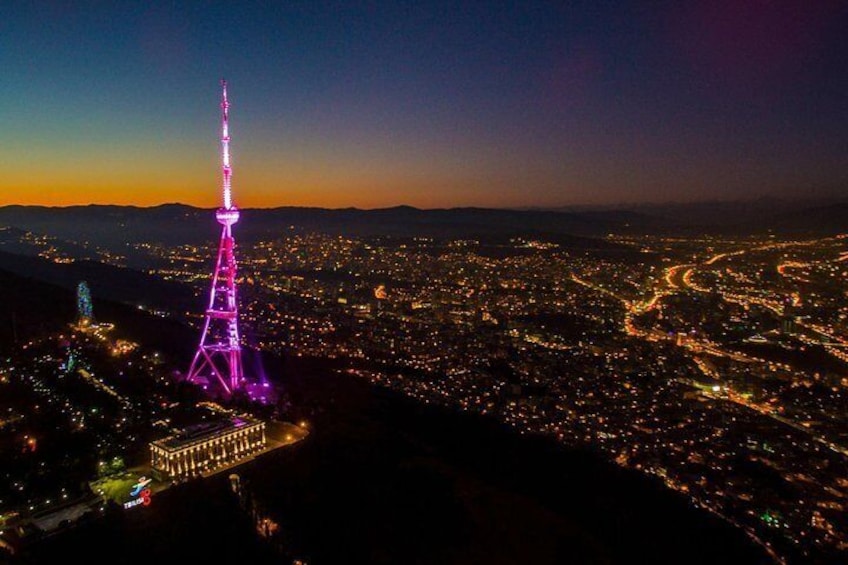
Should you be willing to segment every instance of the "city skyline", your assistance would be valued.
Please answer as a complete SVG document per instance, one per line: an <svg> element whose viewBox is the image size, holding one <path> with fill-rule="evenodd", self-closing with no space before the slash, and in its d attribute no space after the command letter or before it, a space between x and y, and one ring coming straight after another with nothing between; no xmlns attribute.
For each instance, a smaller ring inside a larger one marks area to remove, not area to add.
<svg viewBox="0 0 848 565"><path fill-rule="evenodd" d="M632 563L839 563L848 557L848 164L848 114L843 111L848 5L834 0L698 0L451 3L235 2L67 3L50 0L0 10L0 153L0 278L6 303L0 324L0 562L54 563L83 556L90 562L325 563Z"/></svg>
<svg viewBox="0 0 848 565"><path fill-rule="evenodd" d="M433 2L417 8L379 5L359 9L327 3L272 7L187 4L175 7L88 5L73 9L58 5L16 6L0 24L0 61L6 70L0 112L7 133L0 145L8 160L0 204L72 205L93 203L150 206L173 201L210 208L217 204L214 120L216 84L221 75L230 79L238 98L236 167L240 207L308 206L378 208L406 204L424 208L466 206L505 207L709 200L764 196L836 196L847 181L842 153L847 127L838 86L846 78L839 32L847 11L840 3L754 2L655 6L575 4L569 6L492 4L482 7L459 7Z"/></svg>
<svg viewBox="0 0 848 565"><path fill-rule="evenodd" d="M326 516L340 507L357 514L384 493L386 478L402 473L395 462L377 473L368 453L391 454L394 443L372 427L368 405L347 404L386 396L385 423L394 431L404 416L437 408L424 433L460 448L463 460L501 471L511 461L536 488L548 514L553 499L578 516L595 507L613 520L593 531L604 551L633 553L633 545L606 537L621 530L622 511L609 510L609 489L623 489L651 502L628 504L627 516L650 509L651 517L630 519L651 529L635 535L654 551L690 556L695 542L717 548L724 557L756 550L762 559L737 557L737 562L842 563L845 551L846 385L845 229L824 229L795 236L780 230L739 235L714 231L626 234L627 215L603 237L560 237L540 223L518 236L480 235L479 217L466 216L465 230L435 237L400 233L357 234L354 224L335 234L333 218L323 225L283 222L239 249L239 330L248 367L268 376L268 389L284 391L269 405L253 403L250 414L274 413L268 443L240 428L252 422L231 411L246 405L234 395L201 393L181 377L204 319L198 310L208 292L215 239L191 235L208 212L175 210L168 220L156 210L136 210L147 229L135 230L130 215L106 208L25 212L4 220L0 271L15 306L0 326L9 355L0 369L6 407L4 438L24 447L0 497L34 513L33 522L48 530L58 521L39 518L42 512L64 513L56 499L85 495L67 476L98 477L91 489L130 510L147 504L128 492L144 477L154 476L152 512L183 528L195 519L174 519L167 497L178 496L168 483L226 470L241 459L233 490L263 501L255 518L260 539L281 541L277 553L314 556L326 550ZM657 487L689 499L689 509L722 521L747 543L733 550L699 526L681 527L673 537L658 521L673 516L677 526L689 512L657 510ZM650 475L637 485L601 474L574 488L583 493L600 493L605 502L577 501L562 477L582 466L572 450L586 448L627 473ZM79 433L83 417L87 439L100 447L77 450L89 463L67 458L46 488L21 472L66 451L55 438ZM305 496L303 510L293 512L249 486L264 475L278 489L324 493L324 503ZM402 496L436 493L466 509L462 496L440 477L432 490L417 481L400 481ZM502 424L496 439L455 437L475 428L462 411ZM405 556L404 536L390 535L377 543ZM501 549L479 528L470 543ZM351 450L337 448L348 413ZM100 216L97 236L77 231L80 225ZM540 476L560 454L569 460L564 469ZM159 546L166 552L195 543L181 538ZM359 551L372 551L373 539L355 534ZM372 490L350 489L350 469ZM70 544L87 530L82 522L63 538ZM297 535L298 527L318 530L317 543ZM433 523L415 507L409 525ZM319 464L340 474L337 482L312 469ZM339 393L339 387L367 385L359 394ZM520 545L521 556L507 561L524 563L532 546ZM420 462L421 445L402 452ZM311 471L280 477L302 463ZM97 322L92 319L86 295L97 304ZM117 544L132 543L128 531L114 538ZM513 449L526 444L531 463ZM549 539L561 539L559 530L543 528ZM103 504L94 494L79 505ZM26 304L61 304L47 311ZM377 517L397 517L377 506ZM697 551L705 564L720 561ZM280 518L297 515L296 527ZM259 214L244 224L255 229ZM285 447L305 441L296 452ZM348 532L350 519L337 522Z"/></svg>

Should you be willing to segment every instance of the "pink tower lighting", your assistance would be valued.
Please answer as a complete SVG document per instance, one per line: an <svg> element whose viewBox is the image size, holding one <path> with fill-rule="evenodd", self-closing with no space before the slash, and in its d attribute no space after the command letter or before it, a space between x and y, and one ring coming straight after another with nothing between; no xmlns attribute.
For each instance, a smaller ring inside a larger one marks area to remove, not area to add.
<svg viewBox="0 0 848 565"><path fill-rule="evenodd" d="M222 161L223 183L223 208L229 211L232 207L231 196L231 172L229 149L229 139L228 116L229 104L227 96L227 88L226 81L222 79L222 88L223 90L221 108L222 108Z"/></svg>
<svg viewBox="0 0 848 565"><path fill-rule="evenodd" d="M232 204L231 185L232 170L230 165L228 115L229 106L226 81L222 79L222 139L223 206L216 211L216 219L223 227L213 276L209 302L199 345L190 367L187 378L191 382L202 384L208 383L211 377L215 377L228 395L243 388L245 384L242 368L241 349L238 327L238 317L236 279L235 242L232 232L232 226L239 221L239 210Z"/></svg>

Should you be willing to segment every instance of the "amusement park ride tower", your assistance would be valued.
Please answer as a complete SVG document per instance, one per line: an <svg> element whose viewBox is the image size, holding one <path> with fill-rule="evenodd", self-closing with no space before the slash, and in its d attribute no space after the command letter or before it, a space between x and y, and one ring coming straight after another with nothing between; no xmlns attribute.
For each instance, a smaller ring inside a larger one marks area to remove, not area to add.
<svg viewBox="0 0 848 565"><path fill-rule="evenodd" d="M216 378L227 395L245 387L245 379L243 374L239 333L236 282L236 263L234 254L235 242L232 232L232 226L239 221L239 210L232 204L231 183L231 172L229 150L227 83L222 79L222 139L223 206L216 211L216 219L223 226L216 263L212 278L212 286L199 346L189 369L187 378L190 382L203 383Z"/></svg>

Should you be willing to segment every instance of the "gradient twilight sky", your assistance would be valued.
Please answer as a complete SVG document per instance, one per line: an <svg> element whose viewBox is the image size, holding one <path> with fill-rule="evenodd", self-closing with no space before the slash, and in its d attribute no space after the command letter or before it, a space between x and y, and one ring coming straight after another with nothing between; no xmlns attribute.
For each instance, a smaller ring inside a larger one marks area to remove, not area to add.
<svg viewBox="0 0 848 565"><path fill-rule="evenodd" d="M562 205L845 194L848 189L848 3L841 0L776 0L429 2L352 2L298 1L50 2L5 0L0 7L0 154L0 204L152 204L178 202L210 207L219 204L219 78L230 81L234 201L241 207L292 205L379 207L407 204L421 207Z"/></svg>

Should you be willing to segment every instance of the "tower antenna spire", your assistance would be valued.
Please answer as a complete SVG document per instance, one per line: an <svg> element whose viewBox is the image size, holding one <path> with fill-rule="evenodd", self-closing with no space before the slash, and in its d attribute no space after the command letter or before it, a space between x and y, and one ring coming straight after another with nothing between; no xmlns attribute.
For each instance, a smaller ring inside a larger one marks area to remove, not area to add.
<svg viewBox="0 0 848 565"><path fill-rule="evenodd" d="M222 93L222 100L221 104L222 114L222 135L221 139L222 153L222 169L223 191L223 208L228 210L232 208L231 178L232 172L230 163L229 144L230 140L228 122L229 104L227 94L227 83L226 79L221 79Z"/></svg>
<svg viewBox="0 0 848 565"><path fill-rule="evenodd" d="M238 314L236 280L235 242L231 227L239 221L239 210L232 204L229 142L227 81L222 79L222 135L221 140L223 184L223 206L216 211L216 219L223 226L215 269L212 278L212 286L203 329L199 345L188 372L188 381L206 385L212 376L218 381L226 394L231 394L245 386L241 357L241 347L238 326Z"/></svg>

